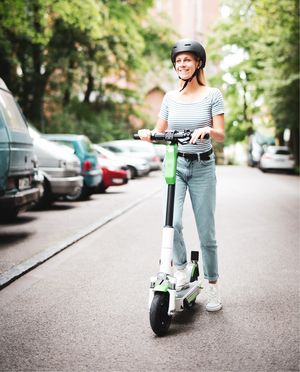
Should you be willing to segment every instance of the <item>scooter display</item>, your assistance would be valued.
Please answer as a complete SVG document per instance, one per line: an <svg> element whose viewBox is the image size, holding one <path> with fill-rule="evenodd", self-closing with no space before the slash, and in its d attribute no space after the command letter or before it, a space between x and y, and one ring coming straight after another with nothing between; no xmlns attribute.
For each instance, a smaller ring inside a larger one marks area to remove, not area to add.
<svg viewBox="0 0 300 372"><path fill-rule="evenodd" d="M176 290L176 278L173 272L173 249L174 229L173 224L174 204L178 147L178 143L188 144L193 132L185 130L186 131L168 131L164 133L158 133L151 135L151 140L162 141L167 141L164 169L164 175L167 186L167 198L165 222L162 233L162 239L159 271L156 276L151 277L150 282L149 298L150 324L154 333L159 336L163 336L167 333L171 323L173 315L177 312L192 308L196 301L197 297L204 287L199 279L199 269L198 265L199 251L191 251L191 259L187 266L190 281L185 287L180 290ZM134 139L140 139L139 134L135 134Z"/></svg>

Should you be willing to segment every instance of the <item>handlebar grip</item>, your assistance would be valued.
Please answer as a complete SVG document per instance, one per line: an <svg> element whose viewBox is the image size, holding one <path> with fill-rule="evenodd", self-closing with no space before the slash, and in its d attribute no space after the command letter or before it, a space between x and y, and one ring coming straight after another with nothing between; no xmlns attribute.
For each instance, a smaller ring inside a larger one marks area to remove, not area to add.
<svg viewBox="0 0 300 372"><path fill-rule="evenodd" d="M162 140L162 141L166 139L165 137L165 133L157 133L155 134L150 136L150 139L153 140ZM134 135L133 133L133 139L138 140L140 140L140 138L138 134L139 133L135 133Z"/></svg>

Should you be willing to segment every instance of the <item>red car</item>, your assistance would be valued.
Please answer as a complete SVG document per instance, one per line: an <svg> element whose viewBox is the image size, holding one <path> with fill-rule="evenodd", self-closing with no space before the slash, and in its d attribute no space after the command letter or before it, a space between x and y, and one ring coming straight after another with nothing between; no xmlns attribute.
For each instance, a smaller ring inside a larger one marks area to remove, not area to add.
<svg viewBox="0 0 300 372"><path fill-rule="evenodd" d="M102 154L97 150L97 145L93 145L94 149L97 151L98 157L98 161L102 170L103 174L102 182L100 184L98 188L98 192L105 192L106 189L111 186L120 186L128 183L129 173L128 166L119 162L117 159L109 159Z"/></svg>

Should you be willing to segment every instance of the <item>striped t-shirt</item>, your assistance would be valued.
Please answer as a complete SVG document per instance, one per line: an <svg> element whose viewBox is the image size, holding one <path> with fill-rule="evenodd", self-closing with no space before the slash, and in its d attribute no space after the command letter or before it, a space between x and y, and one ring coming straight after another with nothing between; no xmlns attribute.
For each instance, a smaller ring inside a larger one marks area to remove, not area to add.
<svg viewBox="0 0 300 372"><path fill-rule="evenodd" d="M165 94L160 108L159 117L160 118L168 122L168 130L189 130L193 131L206 126L212 127L212 117L224 113L224 103L222 95L219 89L215 88L209 88L207 95L200 100L192 103L187 103L179 102L176 98L178 95L178 91L170 91ZM200 141L199 139L195 145L188 144L184 145L179 144L178 148L180 152L191 153L203 153L210 150L212 146L211 143L211 139Z"/></svg>

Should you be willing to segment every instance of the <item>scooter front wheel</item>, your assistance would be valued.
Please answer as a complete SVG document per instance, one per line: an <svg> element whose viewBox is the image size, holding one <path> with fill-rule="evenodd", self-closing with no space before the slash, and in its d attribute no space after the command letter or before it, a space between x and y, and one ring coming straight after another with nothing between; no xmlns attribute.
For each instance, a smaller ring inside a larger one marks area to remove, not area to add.
<svg viewBox="0 0 300 372"><path fill-rule="evenodd" d="M156 292L151 304L150 311L150 324L153 331L155 333L159 336L164 336L167 332L171 323L172 317L168 314L169 302L169 293L165 292Z"/></svg>

